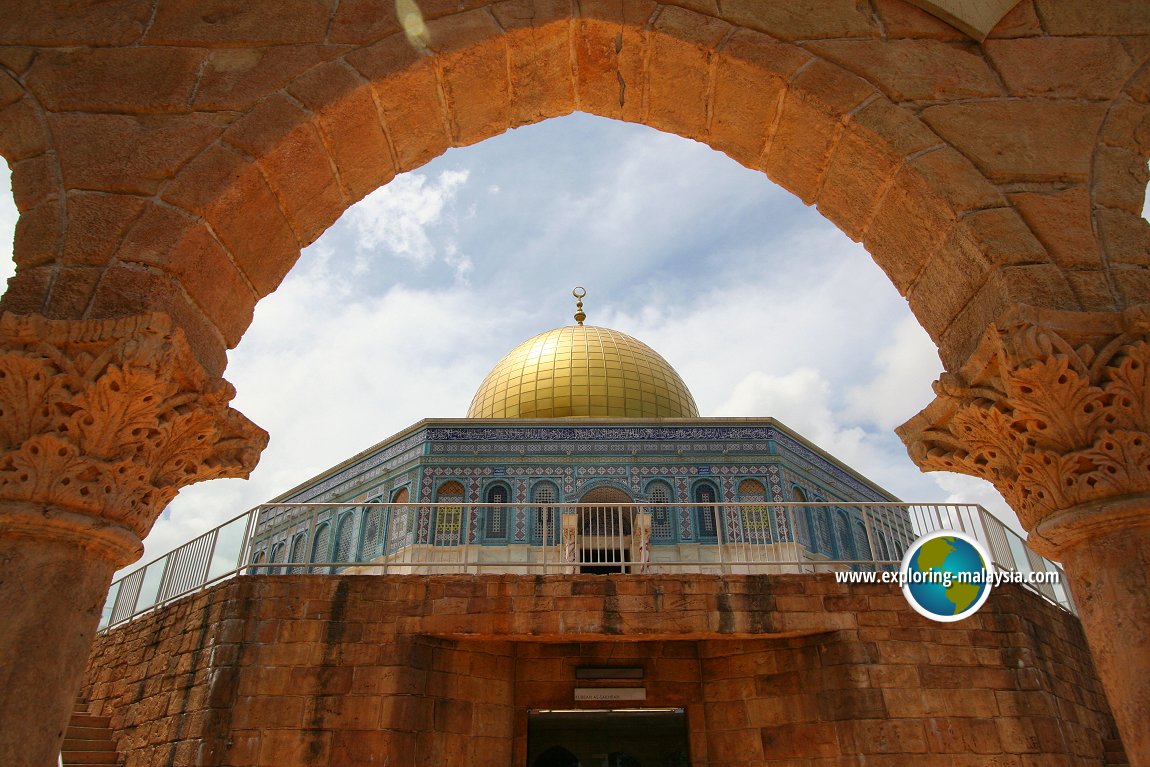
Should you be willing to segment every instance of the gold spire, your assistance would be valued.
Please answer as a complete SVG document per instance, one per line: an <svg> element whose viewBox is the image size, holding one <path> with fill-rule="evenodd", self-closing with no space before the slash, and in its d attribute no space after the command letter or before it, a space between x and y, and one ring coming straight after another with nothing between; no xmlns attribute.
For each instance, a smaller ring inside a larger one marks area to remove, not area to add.
<svg viewBox="0 0 1150 767"><path fill-rule="evenodd" d="M583 305L582 298L586 296L586 289L580 286L578 286L572 290L572 295L577 298L576 308L577 310L574 317L580 327L583 325L586 315L583 310Z"/></svg>

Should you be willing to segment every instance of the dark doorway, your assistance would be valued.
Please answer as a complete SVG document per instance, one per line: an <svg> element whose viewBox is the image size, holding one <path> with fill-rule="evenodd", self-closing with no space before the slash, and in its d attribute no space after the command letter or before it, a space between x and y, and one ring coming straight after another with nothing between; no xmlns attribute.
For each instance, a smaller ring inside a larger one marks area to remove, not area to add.
<svg viewBox="0 0 1150 767"><path fill-rule="evenodd" d="M622 549L607 549L582 549L579 572L583 574L606 574L627 572L625 564L630 561L630 552Z"/></svg>
<svg viewBox="0 0 1150 767"><path fill-rule="evenodd" d="M533 711L529 714L527 767L689 767L688 730L684 709L630 709L626 710Z"/></svg>

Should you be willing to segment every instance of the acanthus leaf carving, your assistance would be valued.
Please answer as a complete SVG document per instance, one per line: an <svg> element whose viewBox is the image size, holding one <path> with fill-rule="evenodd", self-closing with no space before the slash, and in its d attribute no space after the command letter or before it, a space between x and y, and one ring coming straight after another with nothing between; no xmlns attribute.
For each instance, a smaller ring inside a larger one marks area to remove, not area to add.
<svg viewBox="0 0 1150 767"><path fill-rule="evenodd" d="M1120 422L1143 423L1150 423L1150 363L1150 343L1140 342L1129 348L1109 371L1109 382L1108 390L1112 397L1111 406L1113 412L1108 414L1111 428L1115 428Z"/></svg>
<svg viewBox="0 0 1150 767"><path fill-rule="evenodd" d="M1006 326L991 326L983 340L982 352L960 373L946 373L935 386L936 401L898 430L914 460L925 470L957 471L987 479L999 489L1027 529L1064 510L1098 501L1150 492L1150 343L1142 329L1117 333L1094 343L1073 345L1056 330L1021 320Z"/></svg>
<svg viewBox="0 0 1150 767"><path fill-rule="evenodd" d="M0 500L55 507L122 526L142 537L162 510L183 486L210 478L247 476L267 442L267 434L227 405L236 393L229 383L208 374L193 356L181 331L162 314L98 321L69 321L4 314L0 321Z"/></svg>
<svg viewBox="0 0 1150 767"><path fill-rule="evenodd" d="M1101 416L1105 394L1100 387L1092 386L1079 370L1075 369L1065 355L1056 355L1044 360L1031 363L1002 376L1004 392L1010 404L1015 430L1030 440L1047 445L1056 450L1069 450L1083 443L1096 427L1095 423Z"/></svg>

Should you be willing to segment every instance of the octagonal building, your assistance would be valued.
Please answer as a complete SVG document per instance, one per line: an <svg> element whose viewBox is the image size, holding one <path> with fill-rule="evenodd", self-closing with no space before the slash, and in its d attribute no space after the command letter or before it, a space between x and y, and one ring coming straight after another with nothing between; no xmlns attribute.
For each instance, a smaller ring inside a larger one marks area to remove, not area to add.
<svg viewBox="0 0 1150 767"><path fill-rule="evenodd" d="M251 552L261 571L315 571L304 564L319 563L340 572L637 573L696 571L746 566L747 571L801 571L825 568L819 563L897 560L914 535L896 498L772 418L703 418L683 378L662 356L641 341L614 329L585 325L581 300L574 324L543 332L519 344L496 363L477 389L465 419L425 419L273 500L259 515Z"/></svg>

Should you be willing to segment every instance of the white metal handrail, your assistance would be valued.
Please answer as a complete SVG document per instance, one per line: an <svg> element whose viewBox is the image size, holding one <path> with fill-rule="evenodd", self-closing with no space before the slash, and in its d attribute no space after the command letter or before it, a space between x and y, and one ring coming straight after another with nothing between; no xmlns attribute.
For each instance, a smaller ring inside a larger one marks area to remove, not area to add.
<svg viewBox="0 0 1150 767"><path fill-rule="evenodd" d="M959 530L981 541L999 571L1063 573L1060 567L1029 550L1020 536L980 506L955 504L754 502L590 504L476 503L309 503L260 505L112 582L100 622L101 631L220 581L239 575L284 574L577 573L582 572L735 574L893 569L915 538L935 530ZM1048 600L1074 613L1074 606L1060 581L1030 586ZM505 514L494 538L485 528L489 514Z"/></svg>

